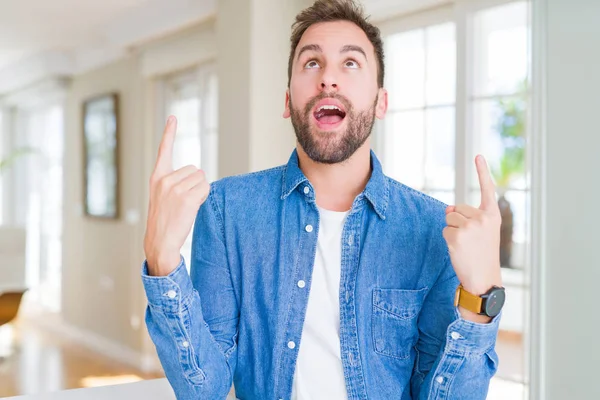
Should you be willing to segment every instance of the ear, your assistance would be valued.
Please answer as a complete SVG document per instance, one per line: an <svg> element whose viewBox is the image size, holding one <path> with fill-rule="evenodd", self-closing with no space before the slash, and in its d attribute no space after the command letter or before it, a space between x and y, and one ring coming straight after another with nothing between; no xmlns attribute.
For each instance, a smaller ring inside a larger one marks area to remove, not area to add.
<svg viewBox="0 0 600 400"><path fill-rule="evenodd" d="M388 105L388 93L386 89L382 88L380 88L378 92L378 97L376 107L376 117L379 119L383 119L387 111Z"/></svg>
<svg viewBox="0 0 600 400"><path fill-rule="evenodd" d="M290 99L289 87L286 91L285 102L285 106L283 114L283 118L289 118L291 114L289 105Z"/></svg>

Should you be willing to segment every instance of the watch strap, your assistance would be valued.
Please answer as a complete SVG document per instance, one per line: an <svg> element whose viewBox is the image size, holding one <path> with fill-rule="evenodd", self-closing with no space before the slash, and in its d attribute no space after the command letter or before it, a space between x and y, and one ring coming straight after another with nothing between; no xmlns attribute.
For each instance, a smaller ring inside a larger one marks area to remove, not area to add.
<svg viewBox="0 0 600 400"><path fill-rule="evenodd" d="M456 291L455 300L454 305L463 307L465 309L478 314L482 314L482 309L483 299L479 296L473 294L464 289L462 285L459 285Z"/></svg>

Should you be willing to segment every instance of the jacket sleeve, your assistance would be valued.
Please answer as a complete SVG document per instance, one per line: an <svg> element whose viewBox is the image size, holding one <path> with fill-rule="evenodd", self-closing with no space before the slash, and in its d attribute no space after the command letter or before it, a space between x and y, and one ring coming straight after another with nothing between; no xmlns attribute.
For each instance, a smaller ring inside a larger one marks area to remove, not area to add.
<svg viewBox="0 0 600 400"><path fill-rule="evenodd" d="M222 219L212 187L211 193L199 210L193 232L191 274L187 271L183 257L178 267L167 277L148 276L146 261L143 266L142 279L147 297L146 325L166 375L178 399L225 399L230 391L237 360L237 336L239 312L227 259Z"/></svg>
<svg viewBox="0 0 600 400"><path fill-rule="evenodd" d="M496 316L489 324L480 324L463 319L454 304L455 291L459 283L448 255L444 261L444 269L425 299L419 319L419 339L416 346L417 356L411 382L412 398L422 400L458 399L463 400L485 400L490 380L497 370L498 358L494 348L498 330L500 315Z"/></svg>

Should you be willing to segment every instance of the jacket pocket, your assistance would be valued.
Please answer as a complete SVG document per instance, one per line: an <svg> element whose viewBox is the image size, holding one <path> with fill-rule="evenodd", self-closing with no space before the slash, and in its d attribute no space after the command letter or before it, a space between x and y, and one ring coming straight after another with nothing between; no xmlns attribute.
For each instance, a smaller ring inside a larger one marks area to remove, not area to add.
<svg viewBox="0 0 600 400"><path fill-rule="evenodd" d="M383 355L400 359L409 359L418 339L418 316L422 306L424 298L427 292L427 287L419 290L387 289L374 289L373 294L372 328L373 344L376 353Z"/></svg>

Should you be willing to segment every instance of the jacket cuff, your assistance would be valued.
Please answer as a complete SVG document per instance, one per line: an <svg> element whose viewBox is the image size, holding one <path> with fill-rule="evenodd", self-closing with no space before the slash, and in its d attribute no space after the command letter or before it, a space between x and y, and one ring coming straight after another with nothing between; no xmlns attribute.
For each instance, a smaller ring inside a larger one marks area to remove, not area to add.
<svg viewBox="0 0 600 400"><path fill-rule="evenodd" d="M166 276L149 276L148 271L147 259L143 262L141 275L146 295L150 306L160 309L165 312L175 313L180 311L181 307L187 303L191 297L194 289L182 256L180 262L176 269Z"/></svg>
<svg viewBox="0 0 600 400"><path fill-rule="evenodd" d="M448 351L460 354L481 354L485 353L495 346L500 321L501 313L492 319L489 323L484 324L463 319L458 309L459 308L455 308L455 312L456 320L448 326L446 338L446 347Z"/></svg>

